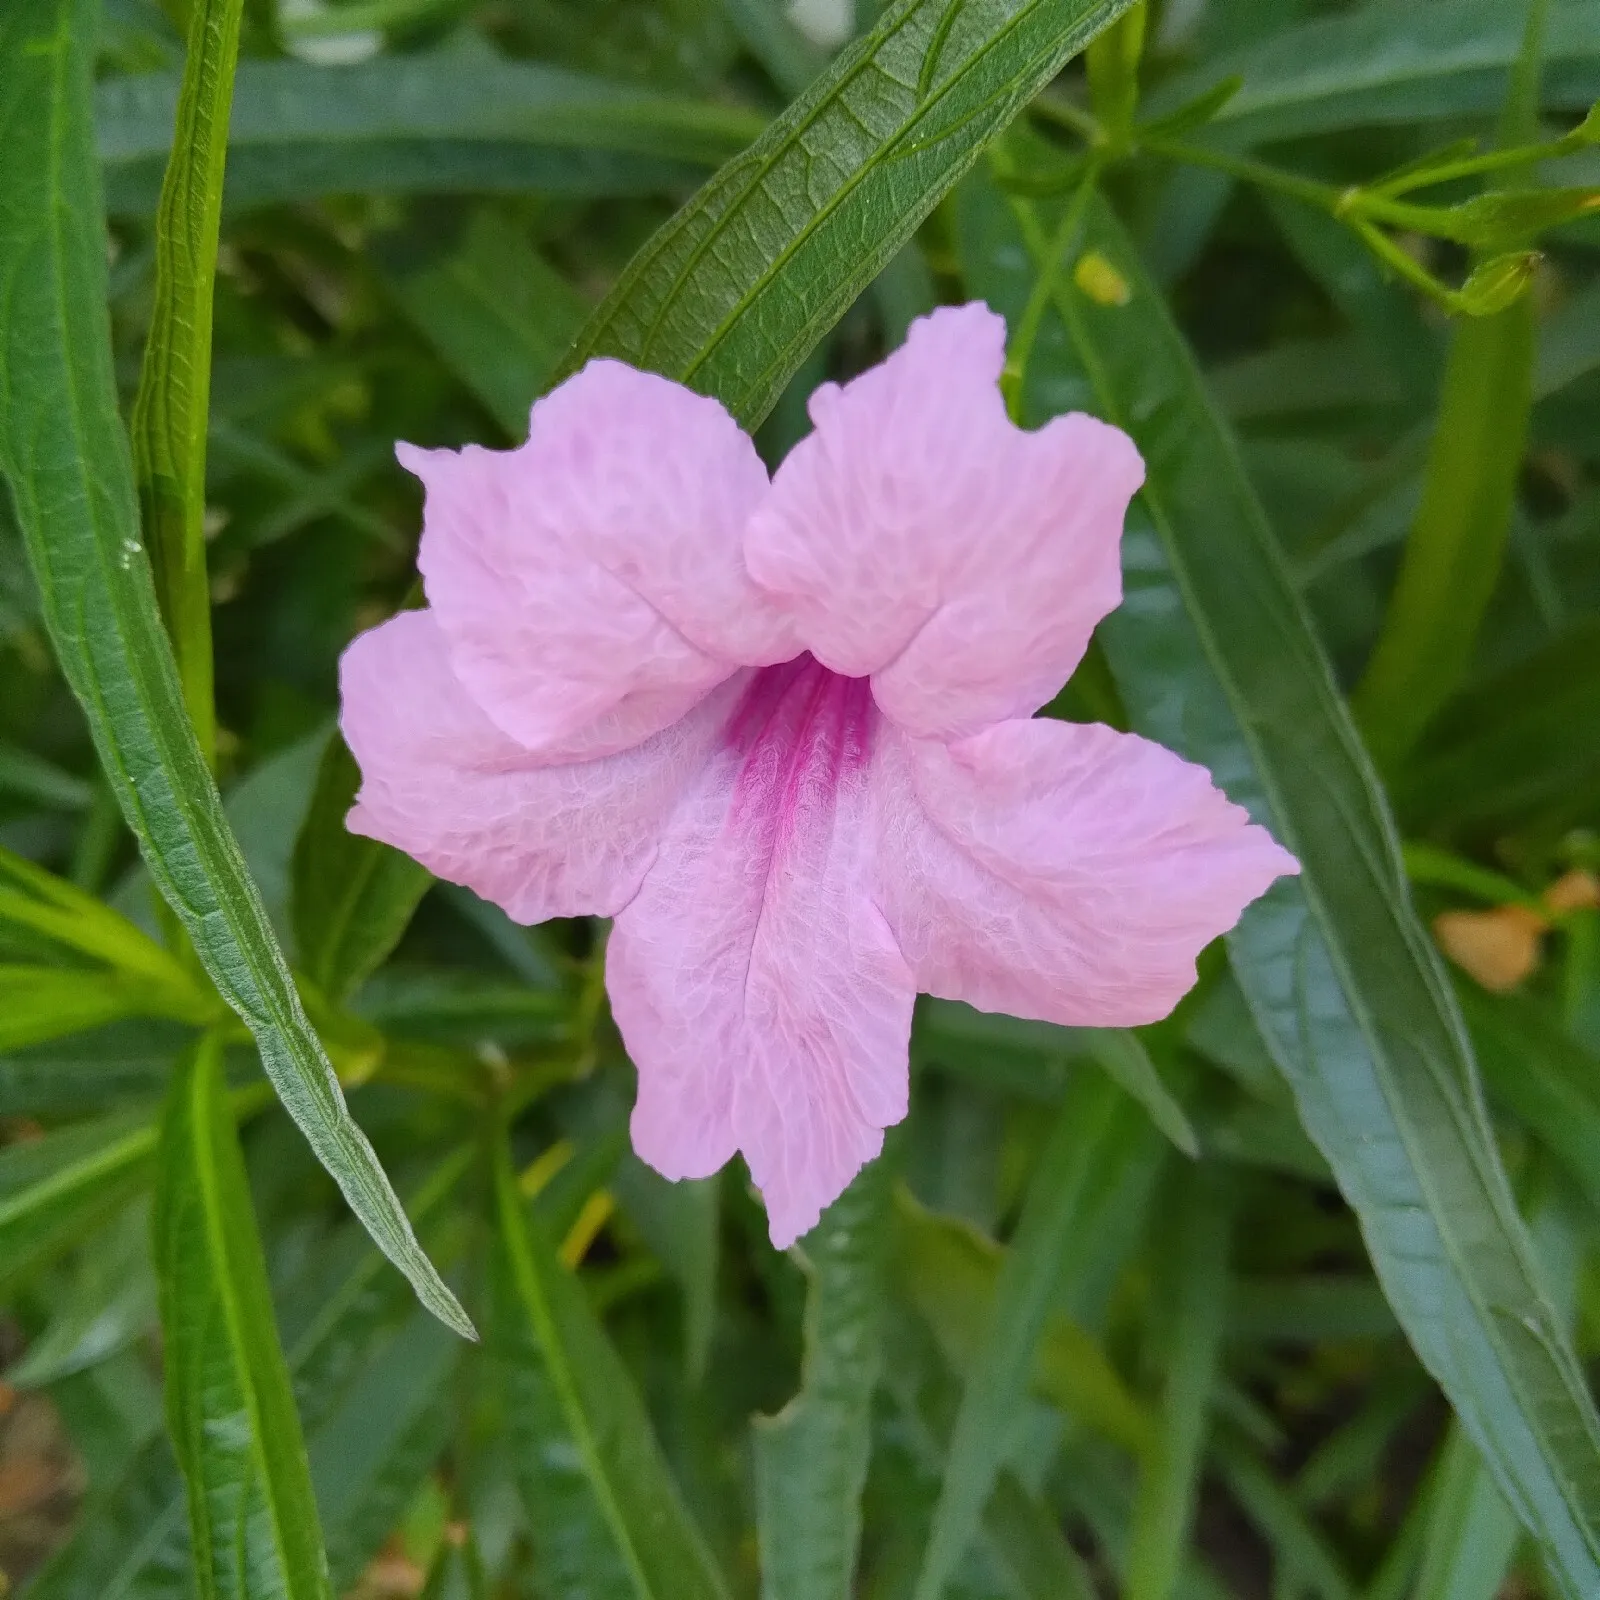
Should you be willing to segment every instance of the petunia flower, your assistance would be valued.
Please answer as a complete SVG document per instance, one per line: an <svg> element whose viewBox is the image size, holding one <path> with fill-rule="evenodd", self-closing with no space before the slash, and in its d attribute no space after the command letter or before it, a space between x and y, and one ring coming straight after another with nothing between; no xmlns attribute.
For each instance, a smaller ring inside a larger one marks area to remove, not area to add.
<svg viewBox="0 0 1600 1600"><path fill-rule="evenodd" d="M420 559L429 609L405 612L355 640L342 661L343 732L364 774L350 829L396 846L527 923L583 913L614 918L605 973L615 1020L639 1074L631 1134L638 1155L670 1179L708 1176L742 1151L780 1248L807 1231L908 1110L908 1036L917 992L1066 1025L1131 1026L1163 1018L1195 980L1196 954L1295 861L1194 767L1154 743L1106 728L1033 718L1076 667L1096 623L1120 602L1120 528L1144 466L1125 434L1086 415L1065 415L1030 433L1010 423L999 394L1005 323L975 303L921 318L900 350L846 386L822 385L809 402L814 428L770 479L751 442L716 401L614 361L596 360L533 407L529 440L515 450L398 451L427 489Z"/></svg>

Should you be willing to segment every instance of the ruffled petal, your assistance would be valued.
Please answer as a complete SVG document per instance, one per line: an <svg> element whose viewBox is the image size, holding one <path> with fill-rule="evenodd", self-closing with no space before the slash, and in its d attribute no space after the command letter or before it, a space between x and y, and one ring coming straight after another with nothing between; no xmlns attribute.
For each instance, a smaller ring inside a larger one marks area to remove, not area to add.
<svg viewBox="0 0 1600 1600"><path fill-rule="evenodd" d="M731 723L727 750L682 805L637 898L617 917L608 950L607 978L613 1013L640 1076L631 1134L637 1154L671 1179L708 1175L741 1149L767 1206L773 1243L782 1249L811 1228L856 1172L882 1148L882 1130L906 1114L909 1034L914 992L911 976L865 886L867 780L862 747L876 718L864 685L849 685L799 663L774 707L743 705Z"/></svg>
<svg viewBox="0 0 1600 1600"><path fill-rule="evenodd" d="M751 576L787 603L804 646L840 674L871 677L878 704L902 727L918 737L957 738L1004 718L1028 715L1055 695L1080 660L1094 625L1120 601L1119 543L1127 504L1143 479L1143 463L1127 435L1083 414L1064 415L1031 434L1010 423L996 383L1004 361L1005 323L981 304L939 310L913 324L904 347L842 389L825 384L809 404L816 430L785 459L745 538Z"/></svg>
<svg viewBox="0 0 1600 1600"><path fill-rule="evenodd" d="M633 897L654 857L668 817L713 750L741 682L717 690L680 722L636 748L602 760L553 766L519 746L490 721L454 675L441 631L432 612L410 610L356 639L341 660L342 731L362 771L363 784L347 823L351 831L381 840L416 858L441 878L465 885L524 923L577 914L612 915Z"/></svg>
<svg viewBox="0 0 1600 1600"><path fill-rule="evenodd" d="M745 574L740 543L746 520L769 486L753 444L718 403L661 378L606 359L593 362L533 407L528 442L513 451L425 451L401 445L399 459L426 484L424 528L418 562L457 676L497 726L524 746L560 760L611 753L665 728L739 665L786 659L797 652L785 621Z"/></svg>
<svg viewBox="0 0 1600 1600"><path fill-rule="evenodd" d="M1299 871L1296 861L1213 786L1208 774L1154 743L1105 728L1038 719L1006 722L951 746L894 736L883 739L874 771L877 897L921 990L989 1010L1078 1026L1135 1026L1164 1018L1195 981L1197 954L1278 877Z"/></svg>

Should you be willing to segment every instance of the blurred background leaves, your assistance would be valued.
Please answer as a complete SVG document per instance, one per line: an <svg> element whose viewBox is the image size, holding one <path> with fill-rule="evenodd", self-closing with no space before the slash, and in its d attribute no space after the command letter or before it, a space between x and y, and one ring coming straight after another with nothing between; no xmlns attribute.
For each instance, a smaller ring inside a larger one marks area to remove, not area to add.
<svg viewBox="0 0 1600 1600"><path fill-rule="evenodd" d="M0 1585L55 1600L177 1595L967 1597L1588 1597L1600 1587L1600 1448L1589 1384L1600 1330L1600 403L1600 30L1591 1L850 0L17 0L0 29L0 1309ZM1074 1032L923 1001L904 1133L793 1253L774 1254L742 1167L702 1185L666 1185L627 1151L631 1078L598 981L604 929L577 922L528 929L341 825L357 776L332 726L337 654L356 632L411 602L419 503L391 445L518 441L531 400L588 352L623 354L720 396L775 462L803 431L808 390L877 360L931 304L979 297L1009 318L1008 398L1025 424L1083 407L1128 427L1151 468L1124 547L1128 597L1050 713L1140 729L1205 762L1297 852L1307 871L1252 911L1171 1020L1133 1034ZM485 1337L468 1345L420 1308L372 1236L447 1317L459 1301Z"/></svg>

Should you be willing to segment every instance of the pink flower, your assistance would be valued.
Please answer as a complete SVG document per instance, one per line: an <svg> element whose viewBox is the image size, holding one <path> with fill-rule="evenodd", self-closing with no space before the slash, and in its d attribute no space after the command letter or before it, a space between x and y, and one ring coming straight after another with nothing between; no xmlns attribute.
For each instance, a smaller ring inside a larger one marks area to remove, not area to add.
<svg viewBox="0 0 1600 1600"><path fill-rule="evenodd" d="M534 407L529 442L512 452L400 450L428 491L420 558L430 609L403 613L356 640L342 662L343 730L365 778L348 826L398 847L526 922L583 913L615 918L606 964L613 1013L640 1077L631 1135L639 1155L670 1179L707 1176L742 1150L782 1248L809 1229L906 1112L912 1000L918 991L1065 1025L1129 1026L1162 1018L1194 981L1196 954L1295 861L1193 766L1129 734L1031 717L1073 671L1098 620L1120 602L1120 528L1143 465L1126 435L1085 415L1067 415L1030 434L1009 423L998 390L1004 322L976 303L922 318L900 351L844 388L824 384L810 402L815 428L769 480L751 442L716 402L613 361L595 361Z"/></svg>

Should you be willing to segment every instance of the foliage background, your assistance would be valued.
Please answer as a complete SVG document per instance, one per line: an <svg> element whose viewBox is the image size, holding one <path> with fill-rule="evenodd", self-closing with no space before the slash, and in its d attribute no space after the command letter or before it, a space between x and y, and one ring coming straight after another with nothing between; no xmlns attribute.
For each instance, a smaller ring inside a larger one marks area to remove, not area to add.
<svg viewBox="0 0 1600 1600"><path fill-rule="evenodd" d="M1600 1594L1600 1433L1586 1380L1600 1330L1600 630L1600 151L1566 135L1600 93L1600 16L1590 0L1167 1L1146 13L1104 0L861 0L821 42L770 0L197 0L17 0L0 29L0 1023L0 1582L46 1600L183 1596L914 1596L1450 1597ZM339 827L355 779L331 726L339 650L411 596L419 500L391 445L515 442L532 398L588 351L614 351L721 395L775 463L803 430L807 392L876 360L930 304L978 296L1008 315L1011 399L1025 421L1084 406L1129 427L1151 466L1124 553L1129 597L1052 713L1137 727L1204 761L1303 858L1307 875L1253 910L1171 1021L1133 1034L1074 1032L923 1002L916 1026L912 1117L800 1249L776 1255L742 1173L667 1186L626 1149L631 1073L605 1012L595 925L527 928ZM482 1343L448 1332L371 1244L362 1221L445 1320L470 1315ZM1536 155L1476 166L1462 139ZM229 81L233 122L212 282ZM1376 181L1421 160L1426 190ZM345 1117L323 1048L378 1159Z"/></svg>

